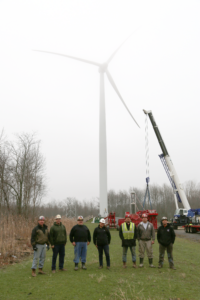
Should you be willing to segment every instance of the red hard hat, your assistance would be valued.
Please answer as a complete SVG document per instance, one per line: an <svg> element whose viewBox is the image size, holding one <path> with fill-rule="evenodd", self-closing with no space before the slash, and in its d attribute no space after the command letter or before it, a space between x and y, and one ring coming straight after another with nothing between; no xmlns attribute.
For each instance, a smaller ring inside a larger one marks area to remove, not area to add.
<svg viewBox="0 0 200 300"><path fill-rule="evenodd" d="M147 218L148 217L147 214L142 214L142 218Z"/></svg>
<svg viewBox="0 0 200 300"><path fill-rule="evenodd" d="M125 218L130 218L131 217L129 213L126 213L125 216Z"/></svg>

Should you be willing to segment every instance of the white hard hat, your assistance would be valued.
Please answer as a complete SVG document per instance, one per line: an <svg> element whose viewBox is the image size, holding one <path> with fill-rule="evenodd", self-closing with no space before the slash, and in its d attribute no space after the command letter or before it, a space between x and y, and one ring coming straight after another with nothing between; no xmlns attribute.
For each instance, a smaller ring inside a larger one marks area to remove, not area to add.
<svg viewBox="0 0 200 300"><path fill-rule="evenodd" d="M168 218L164 216L163 218L162 216L162 222L164 220L168 220Z"/></svg>
<svg viewBox="0 0 200 300"><path fill-rule="evenodd" d="M61 215L56 215L55 219L61 219Z"/></svg>
<svg viewBox="0 0 200 300"><path fill-rule="evenodd" d="M43 216L41 216L37 219L40 220L45 220L45 217Z"/></svg>
<svg viewBox="0 0 200 300"><path fill-rule="evenodd" d="M100 223L104 223L105 225L105 219L101 218L103 219L100 219Z"/></svg>

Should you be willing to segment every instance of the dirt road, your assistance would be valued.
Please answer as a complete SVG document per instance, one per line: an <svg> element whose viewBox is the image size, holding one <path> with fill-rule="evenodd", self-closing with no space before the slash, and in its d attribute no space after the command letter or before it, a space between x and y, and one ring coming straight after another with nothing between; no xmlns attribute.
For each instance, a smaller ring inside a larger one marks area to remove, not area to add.
<svg viewBox="0 0 200 300"><path fill-rule="evenodd" d="M200 233L193 233L195 234L189 233L185 233L185 230L183 229L177 229L179 230L175 230L175 233L177 237L184 238L198 242L200 242Z"/></svg>

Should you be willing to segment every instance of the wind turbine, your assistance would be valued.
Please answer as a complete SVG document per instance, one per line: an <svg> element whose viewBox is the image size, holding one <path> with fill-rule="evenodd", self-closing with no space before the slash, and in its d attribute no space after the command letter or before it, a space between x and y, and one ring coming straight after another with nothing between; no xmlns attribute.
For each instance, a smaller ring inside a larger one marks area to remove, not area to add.
<svg viewBox="0 0 200 300"><path fill-rule="evenodd" d="M107 154L106 131L106 126L105 103L105 98L104 75L105 72L110 83L116 92L123 104L134 121L137 125L139 127L138 123L136 121L128 108L119 92L115 83L108 70L108 66L111 61L117 52L130 36L113 52L113 53L106 62L101 64L99 63L63 54L46 51L38 50L33 50L35 51L52 54L62 56L80 61L86 63L94 65L99 67L100 79L100 92L99 115L99 186L100 208L100 215L103 217L107 216L108 212L107 193Z"/></svg>

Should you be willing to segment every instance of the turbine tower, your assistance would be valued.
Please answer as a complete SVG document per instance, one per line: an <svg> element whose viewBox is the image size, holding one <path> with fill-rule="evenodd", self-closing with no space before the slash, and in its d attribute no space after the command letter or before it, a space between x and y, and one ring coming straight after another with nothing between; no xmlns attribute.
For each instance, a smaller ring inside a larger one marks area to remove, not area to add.
<svg viewBox="0 0 200 300"><path fill-rule="evenodd" d="M114 51L114 52L106 62L102 64L95 62L76 57L63 54L46 51L38 50L34 50L37 51L57 55L62 56L73 59L90 64L92 64L99 67L100 79L100 91L99 114L99 187L100 209L100 215L103 217L107 216L108 212L107 189L107 153L106 130L106 126L105 103L105 98L104 75L105 72L110 83L116 92L123 104L134 121L137 125L139 127L138 123L136 121L129 110L124 101L117 88L111 75L108 70L108 66L110 62L121 47L126 41L129 37Z"/></svg>

